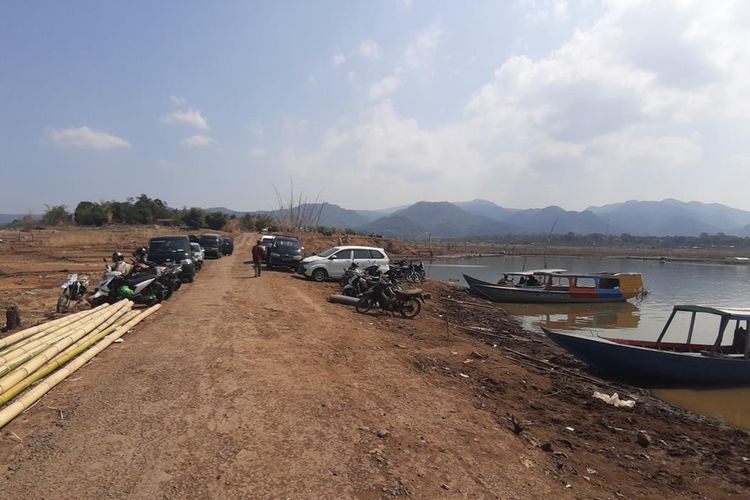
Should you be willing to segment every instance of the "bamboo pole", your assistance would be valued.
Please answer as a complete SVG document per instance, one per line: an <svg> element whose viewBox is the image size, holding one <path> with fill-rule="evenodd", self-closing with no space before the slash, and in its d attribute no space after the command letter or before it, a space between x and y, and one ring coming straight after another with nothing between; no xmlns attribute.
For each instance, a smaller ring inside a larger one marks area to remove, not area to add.
<svg viewBox="0 0 750 500"><path fill-rule="evenodd" d="M0 392L5 392L9 388L38 369L60 352L96 328L107 316L102 319L98 317L85 321L80 325L71 333L57 341L42 352L11 371L6 375L0 379ZM123 300L114 306L118 308L126 307L129 301ZM101 315L111 314L115 311L102 311Z"/></svg>
<svg viewBox="0 0 750 500"><path fill-rule="evenodd" d="M157 304L144 311L128 323L119 327L105 337L93 347L87 350L65 366L59 369L26 393L17 398L10 404L0 411L0 429L39 399L51 389L84 365L127 331L158 309L161 304Z"/></svg>
<svg viewBox="0 0 750 500"><path fill-rule="evenodd" d="M89 309L64 318L66 321L54 325L50 325L51 322L41 325L43 328L38 332L26 338L13 343L0 351L0 356L5 356L10 352L35 340L41 339L53 334L58 330L64 327L81 320L81 319L92 314L94 310Z"/></svg>
<svg viewBox="0 0 750 500"><path fill-rule="evenodd" d="M91 334L80 340L58 355L45 365L38 370L19 382L4 393L0 394L0 407L9 401L36 381L40 380L83 352L105 336L113 332L117 329L129 323L143 311L129 311L114 324L100 331Z"/></svg>
<svg viewBox="0 0 750 500"><path fill-rule="evenodd" d="M40 353L40 347L44 348L77 331L84 325L88 326L92 321L97 325L104 321L114 312L122 307L122 305L114 305L97 310L94 314L88 315L76 321L57 330L47 337L30 342L19 348L9 351L2 357L0 357L0 376L4 375L13 369L11 365L18 365L18 359L30 359L29 354L35 355Z"/></svg>
<svg viewBox="0 0 750 500"><path fill-rule="evenodd" d="M55 326L61 326L69 323L71 318L75 318L79 315L84 315L89 314L106 306L107 305L102 305L94 309L79 312L72 315L61 318L25 329L0 339L0 348L3 348L31 336Z"/></svg>
<svg viewBox="0 0 750 500"><path fill-rule="evenodd" d="M38 338L28 339L29 341L18 347L14 344L14 348L10 350L2 356L0 356L0 376L7 372L2 370L2 365L10 365L19 358L24 357L28 357L28 353L33 352L40 352L39 348L53 343L74 331L86 318L93 319L94 317L107 319L115 306L109 306L91 315L88 315L58 329L46 333ZM122 308L116 308L117 311Z"/></svg>
<svg viewBox="0 0 750 500"><path fill-rule="evenodd" d="M80 346L88 342L95 337L101 338L100 333L105 330L113 331L114 328L121 326L127 323L142 312L138 310L130 310L116 320L117 321L105 328L100 327L78 341L60 353L51 360L52 363L62 357L67 356L68 353L76 349Z"/></svg>

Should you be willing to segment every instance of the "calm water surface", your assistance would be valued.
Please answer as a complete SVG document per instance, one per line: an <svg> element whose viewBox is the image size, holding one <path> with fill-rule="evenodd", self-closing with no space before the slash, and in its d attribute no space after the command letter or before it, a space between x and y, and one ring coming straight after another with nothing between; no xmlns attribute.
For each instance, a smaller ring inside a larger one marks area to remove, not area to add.
<svg viewBox="0 0 750 500"><path fill-rule="evenodd" d="M637 272L642 273L648 294L645 298L624 303L559 305L503 304L502 307L519 318L527 329L541 333L542 326L552 329L573 331L606 337L656 340L675 304L693 304L721 307L750 307L750 266L703 263L661 263L651 260L602 258L547 257L546 268L560 268L575 272L589 273L602 271ZM657 396L673 403L702 413L720 417L735 424L750 428L750 387L741 389L711 390L663 389L653 391ZM436 279L455 281L465 284L462 274L495 283L502 272L545 268L545 260L541 257L502 256L464 259L441 259L425 264L429 276ZM718 329L718 320L699 318L695 325L694 342L713 343ZM689 314L677 315L664 341L685 341L689 323ZM731 335L725 335L725 343L731 343Z"/></svg>

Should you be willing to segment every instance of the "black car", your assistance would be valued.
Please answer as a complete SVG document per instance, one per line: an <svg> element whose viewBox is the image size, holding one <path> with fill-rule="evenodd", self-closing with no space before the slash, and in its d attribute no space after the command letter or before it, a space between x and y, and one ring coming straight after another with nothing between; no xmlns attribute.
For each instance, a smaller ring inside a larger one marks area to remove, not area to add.
<svg viewBox="0 0 750 500"><path fill-rule="evenodd" d="M213 257L218 259L222 256L221 247L221 243L222 237L218 235L214 234L207 234L200 236L199 241L200 246L204 249L204 253L205 257Z"/></svg>
<svg viewBox="0 0 750 500"><path fill-rule="evenodd" d="M148 260L157 264L175 263L182 265L181 278L183 281L190 282L194 281L195 269L195 264L192 258L192 253L190 245L190 239L186 236L158 236L150 239L148 249Z"/></svg>
<svg viewBox="0 0 750 500"><path fill-rule="evenodd" d="M234 250L234 244L232 239L227 237L223 237L222 240L220 248L223 255L232 255L232 254Z"/></svg>
<svg viewBox="0 0 750 500"><path fill-rule="evenodd" d="M285 267L296 270L303 257L302 253L304 249L296 238L288 236L276 236L271 244L267 248L267 258L266 260L268 268L281 267Z"/></svg>

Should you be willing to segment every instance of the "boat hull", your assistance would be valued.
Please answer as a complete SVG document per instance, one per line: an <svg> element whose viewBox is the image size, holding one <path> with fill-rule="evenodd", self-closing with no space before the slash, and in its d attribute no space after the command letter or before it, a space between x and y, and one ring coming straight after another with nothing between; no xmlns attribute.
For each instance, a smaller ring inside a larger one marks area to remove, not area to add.
<svg viewBox="0 0 750 500"><path fill-rule="evenodd" d="M568 291L547 290L533 287L523 288L497 285L482 281L467 275L463 275L465 280L473 292L494 302L511 303L603 303L622 302L628 300L621 294L611 294L602 296L593 291L589 293L572 293Z"/></svg>
<svg viewBox="0 0 750 500"><path fill-rule="evenodd" d="M652 387L677 386L720 386L727 387L750 386L750 361L740 358L704 356L700 354L665 351L616 343L595 337L589 337L566 333L556 332L543 328L550 339L588 365L592 371L609 378L633 382Z"/></svg>

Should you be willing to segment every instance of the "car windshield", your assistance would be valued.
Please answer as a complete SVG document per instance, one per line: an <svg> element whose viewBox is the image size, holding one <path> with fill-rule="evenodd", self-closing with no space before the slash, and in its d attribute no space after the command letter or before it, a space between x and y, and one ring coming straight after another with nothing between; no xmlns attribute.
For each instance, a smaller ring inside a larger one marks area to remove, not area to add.
<svg viewBox="0 0 750 500"><path fill-rule="evenodd" d="M218 238L214 236L204 236L200 238L200 245L204 247L208 246L213 247L219 246L218 245Z"/></svg>
<svg viewBox="0 0 750 500"><path fill-rule="evenodd" d="M275 239L274 245L278 247L286 247L292 249L299 249L300 245L299 244L296 240L292 240L282 239L276 238L278 239Z"/></svg>
<svg viewBox="0 0 750 500"><path fill-rule="evenodd" d="M340 249L337 247L332 247L318 254L317 255L321 257L328 257Z"/></svg>
<svg viewBox="0 0 750 500"><path fill-rule="evenodd" d="M187 251L185 240L185 238L165 238L163 239L151 239L149 246L149 253L163 253L170 252Z"/></svg>

